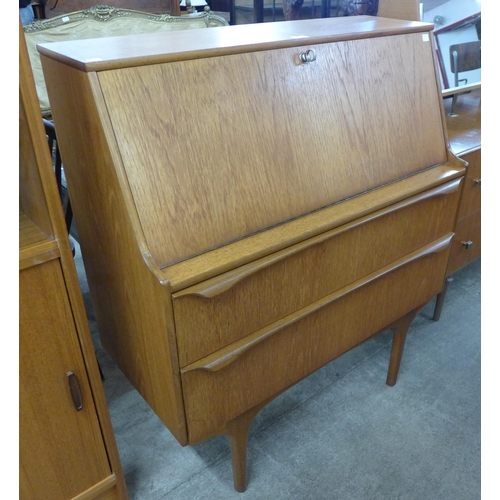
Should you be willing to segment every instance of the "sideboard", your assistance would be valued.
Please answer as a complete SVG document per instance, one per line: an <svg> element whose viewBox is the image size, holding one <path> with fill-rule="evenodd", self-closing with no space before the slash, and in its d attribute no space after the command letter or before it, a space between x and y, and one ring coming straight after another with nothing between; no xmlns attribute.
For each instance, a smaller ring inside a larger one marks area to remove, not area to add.
<svg viewBox="0 0 500 500"><path fill-rule="evenodd" d="M81 294L69 242L30 65L23 31L20 26L19 36L19 255L19 499L24 500L42 499L53 500L127 500L128 496Z"/></svg>
<svg viewBox="0 0 500 500"><path fill-rule="evenodd" d="M231 442L234 485L239 492L246 489L246 442L251 420L266 403L315 370L379 332L390 328L394 335L387 384L395 385L408 327L419 310L441 290L453 237L465 163L449 152L444 114L434 59L432 25L377 17L353 17L221 27L208 30L145 35L45 44L39 47L102 345L182 445L192 444L218 434L227 433Z"/></svg>
<svg viewBox="0 0 500 500"><path fill-rule="evenodd" d="M452 274L481 256L481 89L476 89L470 92L458 95L453 114L451 110L452 106L452 96L444 101L448 134L451 151L468 163L458 211L457 225L455 230L456 234L450 254L450 258L447 269L447 275L442 291L437 297L434 315L436 321L440 319L446 296L453 279Z"/></svg>

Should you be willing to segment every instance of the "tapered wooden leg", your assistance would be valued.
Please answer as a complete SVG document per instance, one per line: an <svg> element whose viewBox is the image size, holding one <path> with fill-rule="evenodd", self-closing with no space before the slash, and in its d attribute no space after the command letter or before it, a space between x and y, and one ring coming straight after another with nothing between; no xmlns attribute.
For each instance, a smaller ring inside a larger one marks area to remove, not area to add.
<svg viewBox="0 0 500 500"><path fill-rule="evenodd" d="M243 492L246 490L247 482L247 440L250 425L238 427L234 425L230 434L228 431L228 437L230 441L233 475L234 488L239 492Z"/></svg>
<svg viewBox="0 0 500 500"><path fill-rule="evenodd" d="M437 296L436 302L433 319L437 322L440 318L444 303L446 295L448 291L450 285L453 280L453 278L448 276L445 280L443 288L441 292Z"/></svg>
<svg viewBox="0 0 500 500"><path fill-rule="evenodd" d="M238 492L245 492L247 484L247 442L249 430L252 422L257 413L274 397L254 407L226 424L225 433L229 438L231 449L234 489Z"/></svg>
<svg viewBox="0 0 500 500"><path fill-rule="evenodd" d="M406 338L409 328L412 322L421 308L420 306L401 318L391 325L390 328L393 332L393 336L391 353L387 378L386 383L390 386L395 386L397 379L399 370Z"/></svg>

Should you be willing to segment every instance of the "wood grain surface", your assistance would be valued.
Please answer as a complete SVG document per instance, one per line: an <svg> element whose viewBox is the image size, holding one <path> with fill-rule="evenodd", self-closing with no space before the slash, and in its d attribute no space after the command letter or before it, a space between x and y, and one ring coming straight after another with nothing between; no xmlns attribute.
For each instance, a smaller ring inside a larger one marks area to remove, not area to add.
<svg viewBox="0 0 500 500"><path fill-rule="evenodd" d="M306 45L328 43L345 40L382 37L405 33L430 32L434 26L428 23L412 22L369 16L354 16L331 19L316 19L302 20L298 23L282 22L251 24L234 26L216 27L205 30L196 30L196 37L191 30L186 30L164 33L123 36L118 40L109 37L104 45L101 40L87 40L47 43L37 46L41 53L83 71L99 71L191 59L195 59L297 46L297 40Z"/></svg>
<svg viewBox="0 0 500 500"><path fill-rule="evenodd" d="M68 299L63 292L65 288L59 260L53 261L23 270L20 275L20 393L20 470L21 498L28 500L41 494L54 499L71 498L107 477L111 472L94 405ZM83 411L75 412L66 377L68 371L74 372L78 379L83 398Z"/></svg>
<svg viewBox="0 0 500 500"><path fill-rule="evenodd" d="M19 227L20 311L20 491L22 499L47 498L52 500L71 498L87 498L113 500L126 500L128 495L109 415L72 254L60 199L39 107L22 26L19 30L20 158L20 223ZM82 393L83 408L78 412L70 395L68 380L69 371L77 377Z"/></svg>
<svg viewBox="0 0 500 500"><path fill-rule="evenodd" d="M446 264L449 254L449 241L453 235L449 235L439 242L436 253L427 253L422 249L421 257L414 260L408 255L406 265L389 270L380 270L378 279L368 280L360 287L350 285L351 290L330 302L325 298L325 305L309 314L296 313L297 317L262 341L255 344L234 362L216 371L196 369L183 373L183 385L190 440L196 441L228 421L276 393L288 387L324 364L345 352L416 307L426 302L441 289ZM418 273L419 287L407 286Z"/></svg>
<svg viewBox="0 0 500 500"><path fill-rule="evenodd" d="M454 153L460 156L469 151L477 149L481 147L481 90L479 89L467 94L462 94L458 95L455 110L456 116L450 116L452 98L444 99L444 107L446 114L446 125L451 148Z"/></svg>
<svg viewBox="0 0 500 500"><path fill-rule="evenodd" d="M189 288L174 295L174 312L177 323L176 331L180 366L184 366L264 327L377 270L420 247L453 230L456 214L454 209L458 204L460 179L425 194L328 232L278 253ZM279 301L273 299L278 294L282 294ZM252 308L246 308L244 304L253 304Z"/></svg>
<svg viewBox="0 0 500 500"><path fill-rule="evenodd" d="M181 396L172 316L169 311L170 297L168 282L163 283L148 253L127 184L120 167L120 155L113 138L113 132L106 114L96 75L82 73L70 67L62 66L50 59L42 60L45 68L49 68L46 79L49 92L54 91L53 113L58 129L58 136L83 256L86 264L86 272L102 343L110 355L179 441L187 445L183 404Z"/></svg>
<svg viewBox="0 0 500 500"><path fill-rule="evenodd" d="M461 158L468 162L467 174L464 180L458 215L459 219L469 215L481 209L481 149L476 150L463 155Z"/></svg>
<svg viewBox="0 0 500 500"><path fill-rule="evenodd" d="M451 99L444 99L444 105L448 135L452 151L468 164L459 205L456 229L457 236L453 244L448 265L447 275L450 275L477 258L481 255L481 175L482 170L481 117L481 89L476 89L468 93L458 95L454 116L449 115L451 108ZM472 246L468 248L461 242L472 242Z"/></svg>
<svg viewBox="0 0 500 500"><path fill-rule="evenodd" d="M416 21L420 20L419 0L379 0L378 15L384 17Z"/></svg>
<svg viewBox="0 0 500 500"><path fill-rule="evenodd" d="M472 214L462 218L457 222L456 229L456 234L450 254L450 259L446 275L450 275L481 256L481 211L480 209ZM472 242L470 248L463 243Z"/></svg>
<svg viewBox="0 0 500 500"><path fill-rule="evenodd" d="M324 364L386 328L398 328L388 381L395 383L407 327L416 311L440 291L445 275L466 163L450 153L444 128L446 118L437 79L430 24L362 17L350 20L318 20L201 30L198 37L176 32L159 37L123 37L100 49L94 42L41 46L44 68L102 343L135 387L182 444L194 443L224 431L231 436L234 476L238 491L245 490L246 430L261 405Z"/></svg>
<svg viewBox="0 0 500 500"><path fill-rule="evenodd" d="M446 161L440 109L433 73L431 44L419 34L398 37L397 44L389 37L316 45L316 62L299 65L298 56L308 48L303 47L118 70L100 73L99 79L148 247L158 266L163 267L231 242ZM397 81L384 77L391 66L400 68ZM205 83L194 93L190 91L191 83L199 80ZM414 102L427 102L426 106L416 106ZM373 106L374 102L383 102L385 106Z"/></svg>
<svg viewBox="0 0 500 500"><path fill-rule="evenodd" d="M420 194L427 190L463 176L465 171L465 163L452 156L451 162L425 171L397 182L369 192L324 209L267 230L196 257L162 269L160 274L163 281L168 281L173 292L177 292L197 283L281 250L363 217L375 211L383 210L391 205Z"/></svg>

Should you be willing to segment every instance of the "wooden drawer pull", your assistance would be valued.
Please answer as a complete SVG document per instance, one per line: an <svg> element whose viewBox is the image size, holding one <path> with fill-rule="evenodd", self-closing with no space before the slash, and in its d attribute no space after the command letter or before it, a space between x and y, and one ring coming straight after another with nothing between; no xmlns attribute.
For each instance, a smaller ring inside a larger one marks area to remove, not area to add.
<svg viewBox="0 0 500 500"><path fill-rule="evenodd" d="M195 370L217 371L225 367L234 361L251 348L272 335L341 298L372 281L409 263L428 255L446 250L449 246L455 233L450 233L445 236L424 247L353 283L290 315L285 317L266 327L251 334L244 338L181 369L182 374Z"/></svg>
<svg viewBox="0 0 500 500"><path fill-rule="evenodd" d="M76 411L79 411L83 409L83 405L82 396L79 385L78 380L76 376L73 372L67 372L67 376L71 395Z"/></svg>

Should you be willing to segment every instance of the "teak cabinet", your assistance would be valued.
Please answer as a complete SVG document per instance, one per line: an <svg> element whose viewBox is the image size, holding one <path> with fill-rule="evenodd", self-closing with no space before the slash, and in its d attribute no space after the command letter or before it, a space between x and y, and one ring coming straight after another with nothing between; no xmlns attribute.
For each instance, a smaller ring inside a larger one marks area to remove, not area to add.
<svg viewBox="0 0 500 500"><path fill-rule="evenodd" d="M68 239L52 166L22 30L20 28L20 111L19 124L20 146L19 285L20 409L19 445L20 459L20 498L24 500L40 499L55 500L107 500L128 498L94 352Z"/></svg>
<svg viewBox="0 0 500 500"><path fill-rule="evenodd" d="M226 432L231 442L235 488L242 492L246 486L246 439L253 416L269 401L307 375L382 330L391 328L395 335L386 383L395 384L407 330L420 308L441 290L453 237L465 165L448 150L441 97L433 56L432 25L373 17L355 17L234 26L205 30L107 39L39 45L101 339L110 355L183 446Z"/></svg>
<svg viewBox="0 0 500 500"><path fill-rule="evenodd" d="M451 98L445 102L446 121L451 150L459 157L468 163L459 204L457 222L455 230L456 234L451 250L443 289L437 298L434 316L434 320L439 320L450 284L453 280L452 275L461 268L478 258L481 254L481 90L477 89L469 93L458 96L456 106L453 114L451 114Z"/></svg>

